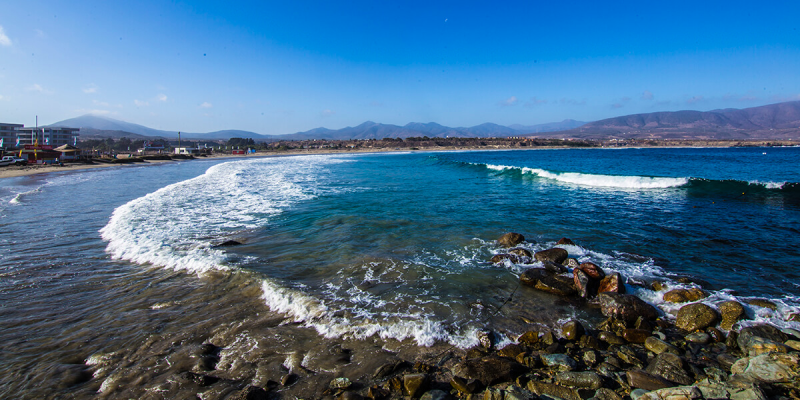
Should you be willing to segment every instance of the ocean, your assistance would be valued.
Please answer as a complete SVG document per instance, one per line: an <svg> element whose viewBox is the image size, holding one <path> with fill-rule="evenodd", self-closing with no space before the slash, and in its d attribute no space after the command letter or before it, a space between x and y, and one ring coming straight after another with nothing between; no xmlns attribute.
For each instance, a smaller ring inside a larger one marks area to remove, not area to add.
<svg viewBox="0 0 800 400"><path fill-rule="evenodd" d="M237 159L212 159L37 175L0 180L0 326L0 397L128 398L159 394L178 396L183 388L175 374L209 367L223 378L265 386L290 371L306 371L287 394L307 394L339 375L367 376L388 360L476 346L479 331L492 330L506 344L528 330L552 330L573 317L591 324L603 320L596 308L519 285L519 274L535 264L489 263L492 255L503 252L494 241L508 231L525 235L524 247L533 252L553 247L562 236L576 243L562 246L575 259L597 263L607 272L621 272L628 291L657 306L670 319L680 306L662 301L663 292L650 289L655 280L671 288L701 286L711 293L703 302L769 300L775 307L746 306L750 323L767 321L778 326L800 328L792 316L800 310L800 148L679 148L571 149L311 155ZM196 349L209 342L217 348L212 366ZM210 386L204 399L224 396L227 389Z"/></svg>

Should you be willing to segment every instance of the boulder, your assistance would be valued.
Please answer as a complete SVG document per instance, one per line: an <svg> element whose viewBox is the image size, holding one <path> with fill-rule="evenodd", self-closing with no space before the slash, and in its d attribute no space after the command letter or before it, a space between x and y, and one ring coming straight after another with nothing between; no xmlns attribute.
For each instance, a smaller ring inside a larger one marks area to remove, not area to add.
<svg viewBox="0 0 800 400"><path fill-rule="evenodd" d="M541 355L541 360L544 365L552 369L563 371L571 371L577 368L577 363L571 358L567 355L558 353L556 354L545 354Z"/></svg>
<svg viewBox="0 0 800 400"><path fill-rule="evenodd" d="M515 255L521 259L525 258L530 259L532 259L533 255L532 254L529 250L522 248L519 247L508 250L508 253L511 254Z"/></svg>
<svg viewBox="0 0 800 400"><path fill-rule="evenodd" d="M651 335L651 331L640 329L624 329L622 332L622 336L627 342L641 344L645 342L647 338Z"/></svg>
<svg viewBox="0 0 800 400"><path fill-rule="evenodd" d="M420 400L445 400L449 398L449 394L448 393L441 390L438 390L434 389L423 394Z"/></svg>
<svg viewBox="0 0 800 400"><path fill-rule="evenodd" d="M567 269L564 265L555 263L550 261L543 261L542 264L545 270L546 270L551 273L556 274L562 274L568 272L568 267Z"/></svg>
<svg viewBox="0 0 800 400"><path fill-rule="evenodd" d="M567 297L577 294L573 279L560 275L554 275L550 274L538 281L534 286L536 289L557 295Z"/></svg>
<svg viewBox="0 0 800 400"><path fill-rule="evenodd" d="M654 336L650 336L645 340L644 344L645 348L657 355L666 352L678 355L682 354L680 350L676 347Z"/></svg>
<svg viewBox="0 0 800 400"><path fill-rule="evenodd" d="M598 298L600 305L602 314L607 317L611 317L628 322L634 322L640 316L646 319L655 319L658 315L656 308L635 296L610 292L598 294Z"/></svg>
<svg viewBox="0 0 800 400"><path fill-rule="evenodd" d="M535 331L528 331L522 335L517 339L519 343L525 344L530 346L538 343L539 339L538 334L539 336L539 332Z"/></svg>
<svg viewBox="0 0 800 400"><path fill-rule="evenodd" d="M800 377L800 354L794 353L787 354L775 353L770 353L752 357L745 357L737 361L731 368L731 373L742 375L748 378L761 382L771 383L790 382L796 382Z"/></svg>
<svg viewBox="0 0 800 400"><path fill-rule="evenodd" d="M598 281L591 278L583 271L579 269L573 269L573 278L574 284L581 298L585 298L595 297L597 291Z"/></svg>
<svg viewBox="0 0 800 400"><path fill-rule="evenodd" d="M745 311L743 306L739 302L733 301L727 301L717 305L722 319L720 326L722 329L731 330L735 323L745 318Z"/></svg>
<svg viewBox="0 0 800 400"><path fill-rule="evenodd" d="M513 254L500 253L502 254L497 254L492 257L491 259L491 263L495 264L502 263L506 260L508 260L515 264L520 262L520 261L519 257Z"/></svg>
<svg viewBox="0 0 800 400"><path fill-rule="evenodd" d="M640 400L686 400L703 399L705 398L699 388L692 386L677 386L657 390L646 393L637 399ZM728 399L726 395L725 399Z"/></svg>
<svg viewBox="0 0 800 400"><path fill-rule="evenodd" d="M555 244L560 245L575 245L575 244L571 239L564 237L563 237Z"/></svg>
<svg viewBox="0 0 800 400"><path fill-rule="evenodd" d="M749 356L753 357L762 354L774 352L779 353L786 353L790 351L789 347L781 343L755 336L751 338L748 343L747 352Z"/></svg>
<svg viewBox="0 0 800 400"><path fill-rule="evenodd" d="M676 323L677 327L685 330L691 332L704 329L710 326L716 325L720 318L716 310L702 303L694 303L683 306L678 312Z"/></svg>
<svg viewBox="0 0 800 400"><path fill-rule="evenodd" d="M522 284L529 286L535 286L538 281L551 274L543 268L530 268L522 273L520 276L520 280Z"/></svg>
<svg viewBox="0 0 800 400"><path fill-rule="evenodd" d="M664 294L663 299L668 302L675 303L682 303L686 302L695 301L708 297L708 293L698 288L692 288L686 289L681 288L677 289L674 289Z"/></svg>
<svg viewBox="0 0 800 400"><path fill-rule="evenodd" d="M600 283L598 289L598 293L604 293L608 292L624 294L626 292L620 273L612 273L603 278Z"/></svg>
<svg viewBox="0 0 800 400"><path fill-rule="evenodd" d="M777 343L784 343L788 338L788 336L772 325L761 324L744 328L740 330L737 339L737 343L742 352L749 353L754 344L763 342L763 339ZM762 340L758 340L753 338L761 338Z"/></svg>
<svg viewBox="0 0 800 400"><path fill-rule="evenodd" d="M508 248L513 247L525 240L524 236L518 233L511 232L503 235L496 241L499 246Z"/></svg>
<svg viewBox="0 0 800 400"><path fill-rule="evenodd" d="M632 387L644 389L650 391L671 387L675 385L666 379L656 376L641 370L628 370L626 374L628 385Z"/></svg>
<svg viewBox="0 0 800 400"><path fill-rule="evenodd" d="M597 336L599 340L603 341L612 345L620 345L625 344L625 340L612 332L606 331L600 331Z"/></svg>
<svg viewBox="0 0 800 400"><path fill-rule="evenodd" d="M524 372L525 368L515 361L505 358L491 355L481 358L468 359L456 365L453 369L453 375L467 379L476 379L486 386L501 382L513 381L518 376Z"/></svg>
<svg viewBox="0 0 800 400"><path fill-rule="evenodd" d="M665 379L672 382L683 385L689 385L694 382L683 368L684 364L683 360L677 355L665 352L655 357L650 363L646 369L647 372L651 374Z"/></svg>
<svg viewBox="0 0 800 400"><path fill-rule="evenodd" d="M548 383L532 380L527 383L528 390L541 397L542 398L547 398L543 396L547 396L550 398L555 398L567 400L581 400L581 397L577 391L557 385Z"/></svg>
<svg viewBox="0 0 800 400"><path fill-rule="evenodd" d="M562 325L562 335L568 340L573 341L578 339L585 334L585 330L582 324L575 320L571 320Z"/></svg>
<svg viewBox="0 0 800 400"><path fill-rule="evenodd" d="M254 386L248 386L232 394L228 399L233 400L266 400L270 398L268 392L262 388Z"/></svg>
<svg viewBox="0 0 800 400"><path fill-rule="evenodd" d="M515 359L519 354L524 352L521 345L511 343L507 345L498 351L497 354L502 357L505 357Z"/></svg>
<svg viewBox="0 0 800 400"><path fill-rule="evenodd" d="M597 400L623 400L617 393L610 389L606 388L600 388L596 390L592 399Z"/></svg>
<svg viewBox="0 0 800 400"><path fill-rule="evenodd" d="M553 248L537 252L534 254L534 258L538 261L544 262L545 261L550 261L559 264L563 264L563 262L567 260L568 256L567 250L560 248Z"/></svg>
<svg viewBox="0 0 800 400"><path fill-rule="evenodd" d="M587 262L581 264L576 268L586 273L590 278L598 280L602 280L606 276L602 268L593 263Z"/></svg>
<svg viewBox="0 0 800 400"><path fill-rule="evenodd" d="M464 394L471 394L479 390L480 386L479 381L472 379L469 380L461 378L457 376L453 376L451 379L450 384L453 388Z"/></svg>
<svg viewBox="0 0 800 400"><path fill-rule="evenodd" d="M589 389L597 389L603 386L603 382L600 376L594 372L589 371L585 372L563 372L556 374L555 381L560 385L576 388Z"/></svg>
<svg viewBox="0 0 800 400"><path fill-rule="evenodd" d="M429 384L429 380L428 375L421 373L416 374L407 374L403 376L403 387L406 394L411 397L418 397L428 389Z"/></svg>
<svg viewBox="0 0 800 400"><path fill-rule="evenodd" d="M750 299L745 301L750 305L766 308L773 310L777 310L777 304L771 301L764 299Z"/></svg>
<svg viewBox="0 0 800 400"><path fill-rule="evenodd" d="M574 258L568 258L564 265L568 266L570 268L577 268L580 264L578 260Z"/></svg>

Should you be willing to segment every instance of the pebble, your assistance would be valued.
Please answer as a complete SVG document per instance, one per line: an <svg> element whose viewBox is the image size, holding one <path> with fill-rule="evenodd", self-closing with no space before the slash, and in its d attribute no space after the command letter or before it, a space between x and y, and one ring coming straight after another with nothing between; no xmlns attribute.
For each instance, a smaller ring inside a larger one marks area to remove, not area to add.
<svg viewBox="0 0 800 400"><path fill-rule="evenodd" d="M694 332L696 333L692 333L685 336L685 339L691 342L701 344L708 344L711 338L710 335L704 332Z"/></svg>

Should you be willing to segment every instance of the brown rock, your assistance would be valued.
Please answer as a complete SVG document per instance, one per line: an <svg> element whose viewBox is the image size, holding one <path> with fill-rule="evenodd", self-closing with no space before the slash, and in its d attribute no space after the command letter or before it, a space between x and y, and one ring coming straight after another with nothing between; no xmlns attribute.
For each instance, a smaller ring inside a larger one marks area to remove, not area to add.
<svg viewBox="0 0 800 400"><path fill-rule="evenodd" d="M549 274L539 280L534 286L536 289L564 297L576 295L577 291L575 287L573 279L560 275L553 275Z"/></svg>
<svg viewBox="0 0 800 400"><path fill-rule="evenodd" d="M644 371L640 370L630 370L626 372L628 383L631 387L644 389L650 391L675 386L670 382L663 378L655 376Z"/></svg>
<svg viewBox="0 0 800 400"><path fill-rule="evenodd" d="M254 386L247 386L230 396L229 399L234 400L265 400L269 399L268 392L262 388Z"/></svg>
<svg viewBox="0 0 800 400"><path fill-rule="evenodd" d="M544 269L553 274L562 274L568 272L568 270L564 265L555 263L550 261L542 261L542 262Z"/></svg>
<svg viewBox="0 0 800 400"><path fill-rule="evenodd" d="M405 392L408 396L414 397L418 397L422 395L427 389L429 385L429 379L427 375L419 373L421 374L408 374L403 376L403 385Z"/></svg>
<svg viewBox="0 0 800 400"><path fill-rule="evenodd" d="M522 273L520 276L520 280L522 284L529 286L535 286L538 281L551 274L543 268L530 268Z"/></svg>
<svg viewBox="0 0 800 400"><path fill-rule="evenodd" d="M682 359L677 355L668 352L664 352L655 357L648 366L646 371L651 374L681 385L689 385L694 382L689 376L683 368L684 364Z"/></svg>
<svg viewBox="0 0 800 400"><path fill-rule="evenodd" d="M575 245L575 244L571 239L563 237L557 243L557 245Z"/></svg>
<svg viewBox="0 0 800 400"><path fill-rule="evenodd" d="M525 368L515 361L502 357L490 355L482 358L468 359L456 365L453 369L453 375L467 379L476 379L486 386L501 382L513 381L516 377L524 372Z"/></svg>
<svg viewBox="0 0 800 400"><path fill-rule="evenodd" d="M622 337L627 341L631 343L637 343L641 344L646 342L644 341L650 336L651 332L646 330L638 329L626 329L622 331Z"/></svg>
<svg viewBox="0 0 800 400"><path fill-rule="evenodd" d="M511 232L503 235L497 240L497 245L504 247L513 247L525 240L524 236L518 233Z"/></svg>
<svg viewBox="0 0 800 400"><path fill-rule="evenodd" d="M522 335L518 338L518 342L528 345L534 345L538 343L539 341L539 332L535 331L528 331Z"/></svg>
<svg viewBox="0 0 800 400"><path fill-rule="evenodd" d="M515 248L508 250L508 253L515 255L520 258L525 257L529 258L529 259L533 257L531 252L527 249L521 248L517 247L519 248Z"/></svg>
<svg viewBox="0 0 800 400"><path fill-rule="evenodd" d="M618 293L624 294L626 292L620 273L612 273L603 278L599 284L598 293L603 293L607 292Z"/></svg>
<svg viewBox="0 0 800 400"><path fill-rule="evenodd" d="M731 330L735 323L744 318L745 312L744 307L740 303L731 300L718 304L718 306L722 319L720 326L722 329Z"/></svg>
<svg viewBox="0 0 800 400"><path fill-rule="evenodd" d="M745 301L747 302L745 303L756 306L766 308L773 310L777 310L777 304L771 301L763 299L750 299Z"/></svg>
<svg viewBox="0 0 800 400"><path fill-rule="evenodd" d="M546 396L558 398L566 400L581 400L581 398L577 391L557 385L532 380L529 381L527 386L529 390L538 396Z"/></svg>
<svg viewBox="0 0 800 400"><path fill-rule="evenodd" d="M568 254L567 250L560 248L553 248L541 251L535 253L534 256L537 261L550 261L558 264L562 264L568 258Z"/></svg>
<svg viewBox="0 0 800 400"><path fill-rule="evenodd" d="M683 306L678 312L676 323L676 327L692 332L698 330L703 330L708 327L716 325L720 318L716 310L702 303L694 303Z"/></svg>
<svg viewBox="0 0 800 400"><path fill-rule="evenodd" d="M574 284L579 294L583 298L587 298L594 297L596 293L596 289L598 281L591 278L583 271L579 269L573 269L573 278Z"/></svg>
<svg viewBox="0 0 800 400"><path fill-rule="evenodd" d="M629 322L635 322L640 316L645 319L654 319L658 316L658 312L654 307L635 296L610 292L598 294L598 298L600 305L602 314L606 316Z"/></svg>
<svg viewBox="0 0 800 400"><path fill-rule="evenodd" d="M606 342L613 345L620 345L625 344L625 340L612 332L606 331L602 331L598 333L598 339Z"/></svg>
<svg viewBox="0 0 800 400"><path fill-rule="evenodd" d="M706 292L701 289L697 288L681 289L672 290L664 294L663 299L668 302L675 303L680 303L699 300L708 296L707 292Z"/></svg>
<svg viewBox="0 0 800 400"><path fill-rule="evenodd" d="M513 263L519 263L519 257L513 254L512 254L500 253L502 254L497 254L492 257L491 260L492 263L495 264L501 263L507 260L511 261Z"/></svg>
<svg viewBox="0 0 800 400"><path fill-rule="evenodd" d="M477 380L469 380L461 378L457 376L453 376L450 382L451 386L455 389L462 393L467 394L471 394L475 392L479 389L480 385Z"/></svg>
<svg viewBox="0 0 800 400"><path fill-rule="evenodd" d="M593 263L589 262L586 262L579 265L578 269L582 270L584 272L590 277L597 280L601 280L605 277L605 273L602 268Z"/></svg>
<svg viewBox="0 0 800 400"><path fill-rule="evenodd" d="M579 321L572 320L565 323L562 327L562 334L567 340L572 341L577 340L585 334L585 330L583 326Z"/></svg>
<svg viewBox="0 0 800 400"><path fill-rule="evenodd" d="M518 355L524 351L521 346L517 344L509 344L502 349L498 351L498 355L502 357L506 357L516 359L517 355Z"/></svg>
<svg viewBox="0 0 800 400"><path fill-rule="evenodd" d="M388 390L381 388L377 386L373 386L369 388L367 393L367 397L374 400L381 400L389 397L390 393Z"/></svg>

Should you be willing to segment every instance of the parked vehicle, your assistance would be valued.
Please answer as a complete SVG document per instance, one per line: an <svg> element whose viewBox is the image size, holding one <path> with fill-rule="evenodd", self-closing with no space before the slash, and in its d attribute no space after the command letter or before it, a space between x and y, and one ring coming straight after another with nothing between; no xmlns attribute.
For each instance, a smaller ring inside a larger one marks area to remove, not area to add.
<svg viewBox="0 0 800 400"><path fill-rule="evenodd" d="M16 165L27 165L28 161L26 159L13 156L4 156L0 161L0 166L5 166L13 164Z"/></svg>

